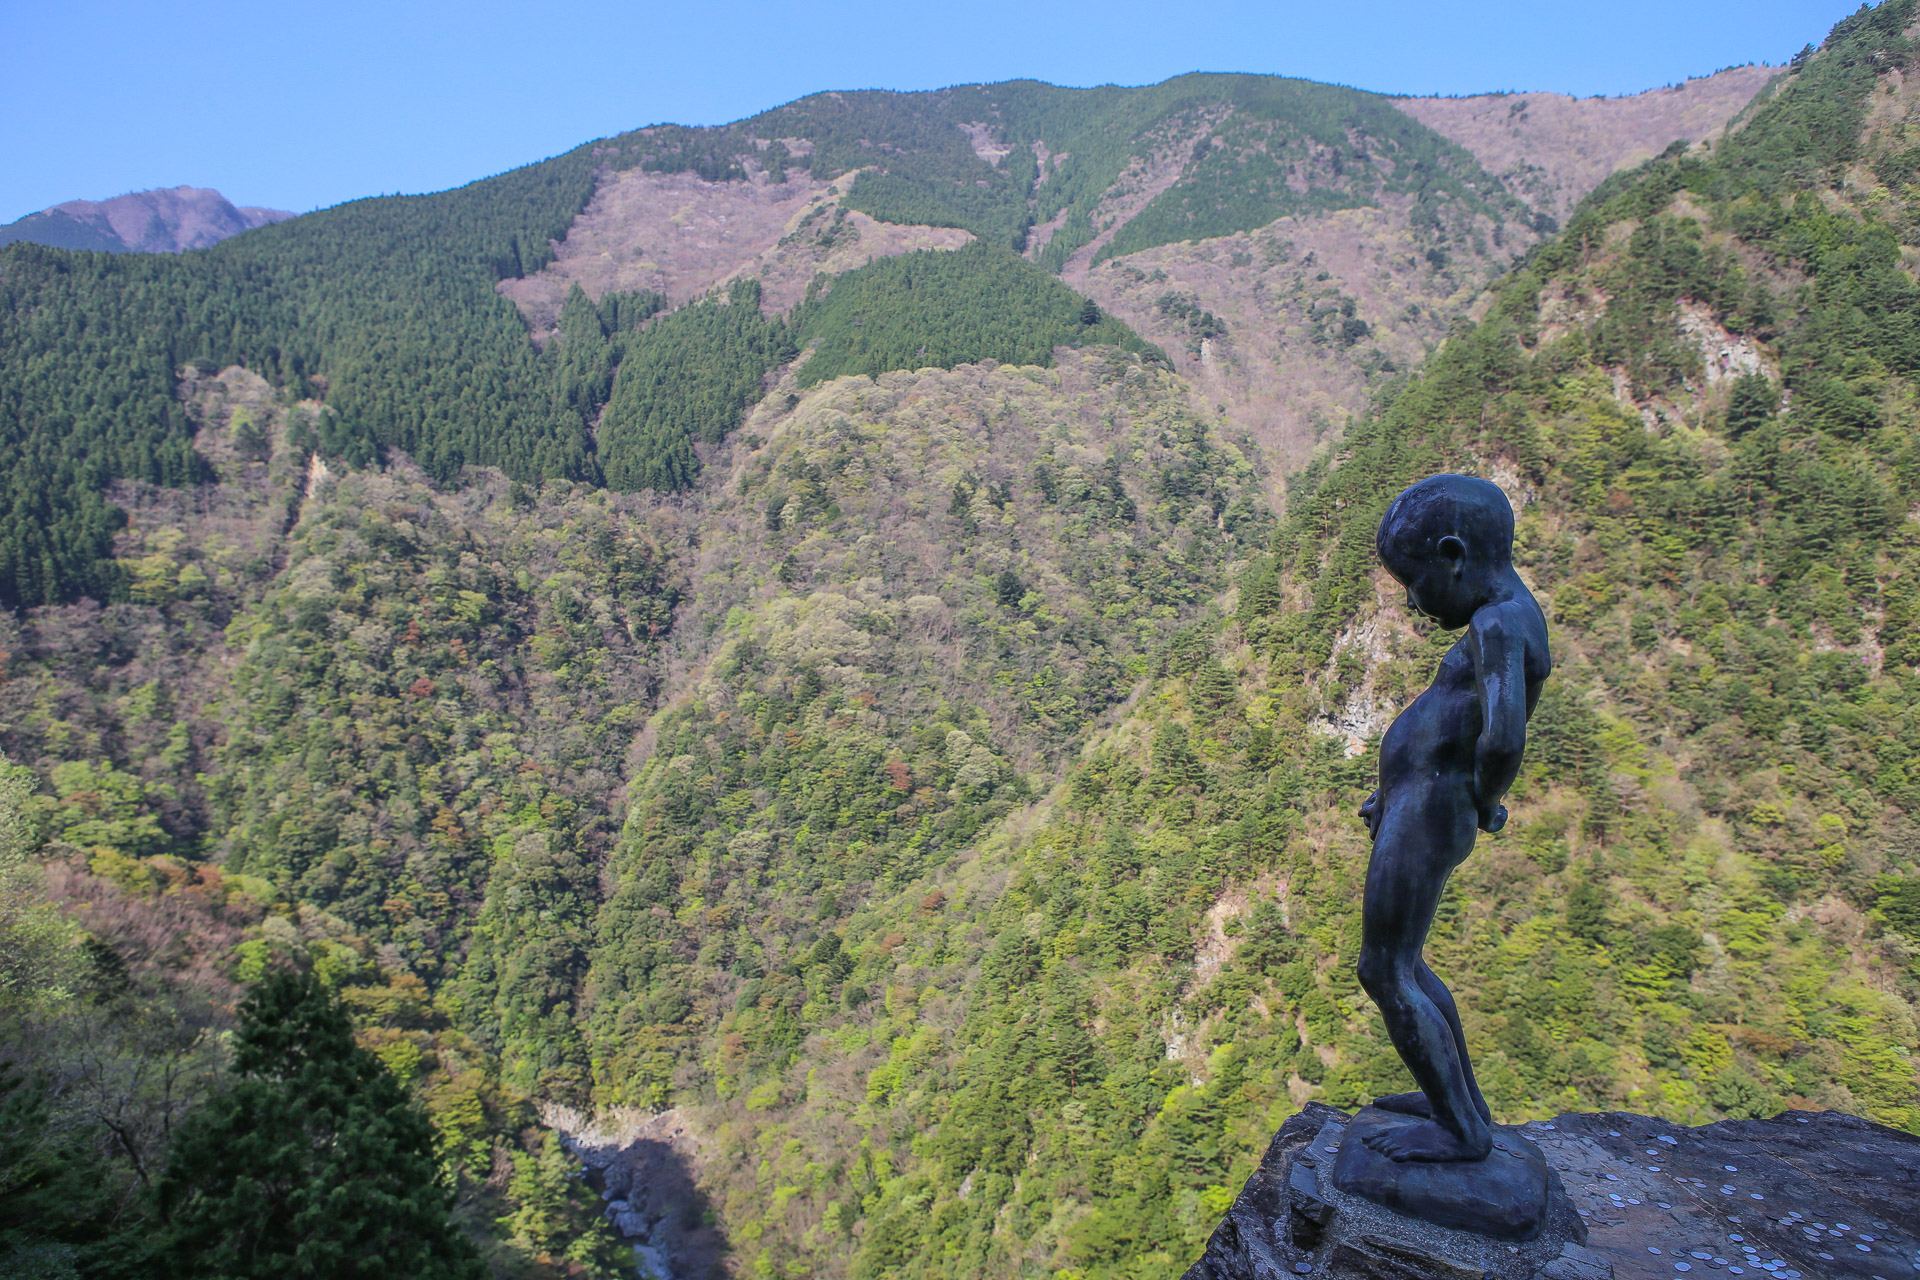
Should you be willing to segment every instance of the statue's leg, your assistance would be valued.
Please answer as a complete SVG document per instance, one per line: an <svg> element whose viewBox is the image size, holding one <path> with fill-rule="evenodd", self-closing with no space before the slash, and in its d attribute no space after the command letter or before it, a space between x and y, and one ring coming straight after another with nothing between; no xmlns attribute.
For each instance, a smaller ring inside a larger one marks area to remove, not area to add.
<svg viewBox="0 0 1920 1280"><path fill-rule="evenodd" d="M1484 1121L1492 1124L1491 1112L1478 1086L1455 1002L1449 990L1424 961L1419 966L1418 980L1447 1023L1455 1040L1459 1060L1474 1107Z"/></svg>
<svg viewBox="0 0 1920 1280"><path fill-rule="evenodd" d="M1423 961L1417 975L1418 982L1444 1018L1453 1034L1471 1098L1482 1119L1492 1124L1491 1112L1478 1086L1455 1003L1450 992L1434 972ZM1372 1104L1379 1109L1426 1118L1432 1115L1432 1107L1423 1090L1377 1096Z"/></svg>
<svg viewBox="0 0 1920 1280"><path fill-rule="evenodd" d="M1421 979L1423 944L1448 873L1472 845L1471 813L1464 833L1454 831L1449 812L1456 805L1407 805L1388 815L1374 844L1364 902L1360 980L1380 1009L1390 1037L1431 1106L1433 1119L1369 1135L1369 1144L1395 1160L1449 1161L1480 1159L1491 1149L1491 1130L1477 1107L1455 1013L1451 1022Z"/></svg>

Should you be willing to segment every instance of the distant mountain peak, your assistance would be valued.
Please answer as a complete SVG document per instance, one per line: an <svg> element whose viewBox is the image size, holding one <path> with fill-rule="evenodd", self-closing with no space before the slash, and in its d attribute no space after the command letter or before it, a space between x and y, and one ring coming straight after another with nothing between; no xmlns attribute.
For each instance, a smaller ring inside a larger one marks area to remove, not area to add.
<svg viewBox="0 0 1920 1280"><path fill-rule="evenodd" d="M64 248L116 252L176 252L204 248L237 233L293 217L292 212L252 206L236 207L217 190L186 186L129 193L103 201L74 200L62 203L0 227L0 244L26 241Z"/></svg>

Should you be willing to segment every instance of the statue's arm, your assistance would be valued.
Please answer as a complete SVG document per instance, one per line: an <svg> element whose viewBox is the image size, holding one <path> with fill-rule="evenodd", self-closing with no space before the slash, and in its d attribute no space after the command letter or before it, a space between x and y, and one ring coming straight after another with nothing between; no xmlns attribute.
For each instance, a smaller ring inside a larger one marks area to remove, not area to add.
<svg viewBox="0 0 1920 1280"><path fill-rule="evenodd" d="M1525 744L1527 718L1524 638L1519 628L1512 626L1498 605L1478 613L1469 627L1469 653L1473 660L1482 719L1475 751L1474 794L1480 828L1489 832L1501 830L1507 816L1500 801L1519 772Z"/></svg>

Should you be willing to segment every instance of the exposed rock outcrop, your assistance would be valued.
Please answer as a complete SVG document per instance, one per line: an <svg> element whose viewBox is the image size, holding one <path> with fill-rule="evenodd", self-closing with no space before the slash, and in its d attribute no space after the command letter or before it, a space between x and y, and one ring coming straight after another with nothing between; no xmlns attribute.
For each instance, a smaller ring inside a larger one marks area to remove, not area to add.
<svg viewBox="0 0 1920 1280"><path fill-rule="evenodd" d="M1509 1243L1430 1226L1331 1191L1319 1135L1338 1132L1349 1117L1333 1108L1311 1104L1284 1125L1185 1280L1270 1280L1279 1276L1321 1274L1382 1280L1519 1280L1649 1280L1693 1272L1806 1280L1912 1280L1920 1266L1920 1138L1837 1112L1785 1113L1770 1120L1727 1121L1694 1129L1628 1113L1564 1115L1520 1130L1545 1158L1581 1222L1556 1234L1552 1226L1535 1242Z"/></svg>
<svg viewBox="0 0 1920 1280"><path fill-rule="evenodd" d="M612 1126L581 1124L581 1118L558 1110L548 1118L559 1128L568 1147L581 1161L590 1185L600 1192L608 1221L622 1241L633 1248L636 1273L647 1280L705 1280L720 1273L726 1247L723 1235L712 1223L706 1197L695 1184L693 1168L694 1138L683 1120L672 1110Z"/></svg>

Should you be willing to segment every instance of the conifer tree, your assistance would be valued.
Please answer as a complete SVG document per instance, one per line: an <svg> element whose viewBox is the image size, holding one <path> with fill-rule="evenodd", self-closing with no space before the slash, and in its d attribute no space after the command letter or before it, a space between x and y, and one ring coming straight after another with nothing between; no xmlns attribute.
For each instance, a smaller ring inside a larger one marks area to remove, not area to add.
<svg viewBox="0 0 1920 1280"><path fill-rule="evenodd" d="M334 996L312 975L283 971L264 980L243 1003L235 1041L234 1084L193 1116L181 1133L158 1189L163 1274L197 1280L321 1280L405 1276L426 1280L462 1280L482 1274L475 1252L448 1219L452 1199L436 1164L432 1126L381 1063L354 1043L349 1021Z"/></svg>

